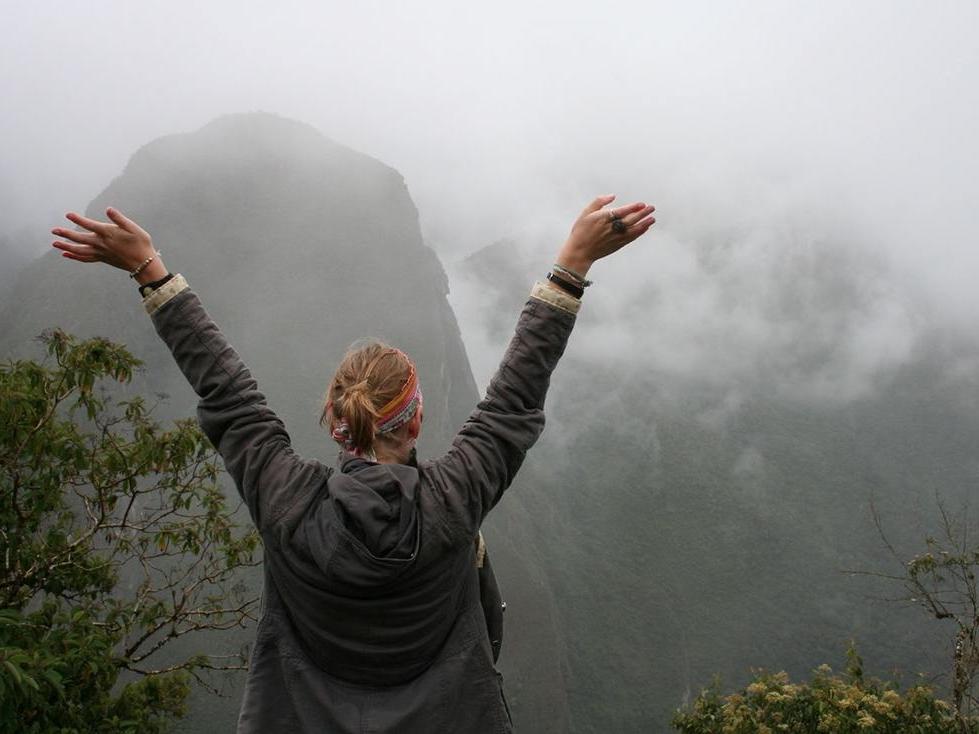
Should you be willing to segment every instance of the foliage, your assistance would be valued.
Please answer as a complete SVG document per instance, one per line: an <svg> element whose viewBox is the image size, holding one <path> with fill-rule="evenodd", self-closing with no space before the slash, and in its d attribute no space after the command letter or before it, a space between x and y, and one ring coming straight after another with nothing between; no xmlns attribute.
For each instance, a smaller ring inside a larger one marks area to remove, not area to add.
<svg viewBox="0 0 979 734"><path fill-rule="evenodd" d="M951 705L935 697L929 686L917 685L902 692L892 683L864 677L861 660L852 647L848 652L848 664L845 674L835 674L826 664L817 669L808 683L792 684L785 673L759 673L745 689L724 697L719 693L717 684L703 691L688 709L677 713L671 722L677 730L686 734L772 734L776 732L887 733L946 734L952 732L979 732L979 721L957 721Z"/></svg>
<svg viewBox="0 0 979 734"><path fill-rule="evenodd" d="M179 421L167 431L156 424L143 397L112 400L101 387L104 380L128 383L140 363L121 346L102 339L79 341L57 330L41 337L48 350L48 360L0 363L0 731L159 732L182 713L193 678L213 690L207 671L243 668L244 653L174 659L172 642L193 633L242 627L252 616L258 600L248 597L237 576L242 567L256 565L257 534L238 530L217 481L220 472L214 451L193 421Z"/></svg>
<svg viewBox="0 0 979 734"><path fill-rule="evenodd" d="M874 520L882 541L902 568L897 574L875 572L865 574L898 582L903 588L903 595L896 600L920 606L935 620L946 620L954 624L954 640L951 646L951 701L956 715L964 721L975 715L977 699L975 690L979 671L979 589L976 582L979 569L979 546L971 540L969 518L964 510L958 518L949 513L942 501L937 502L941 518L941 537L926 537L924 552L916 554L907 561L893 546L883 529L882 521L876 508L872 506Z"/></svg>

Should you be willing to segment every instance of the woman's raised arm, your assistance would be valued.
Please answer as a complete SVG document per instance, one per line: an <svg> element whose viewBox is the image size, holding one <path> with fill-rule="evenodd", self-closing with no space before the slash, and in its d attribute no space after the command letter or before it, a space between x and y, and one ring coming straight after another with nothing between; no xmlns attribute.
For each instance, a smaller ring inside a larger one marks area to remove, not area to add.
<svg viewBox="0 0 979 734"><path fill-rule="evenodd" d="M317 462L303 461L294 454L284 425L270 409L254 378L181 276L169 276L147 231L112 207L106 211L111 222L99 222L71 212L66 217L86 231L55 228L52 233L67 240L51 243L69 259L85 263L101 262L126 271L142 285L166 283L144 295L144 305L151 315L155 328L170 349L178 365L199 398L198 418L202 428L219 453L267 543L275 539L268 531L292 509L302 506L302 500L321 473L323 482L330 471Z"/></svg>
<svg viewBox="0 0 979 734"><path fill-rule="evenodd" d="M544 401L552 372L561 356L573 327L584 289L590 284L585 277L594 262L615 252L645 233L654 224L653 207L642 203L607 209L615 197L605 195L592 201L576 220L547 280L536 284L520 316L513 337L484 397L456 436L448 453L425 466L451 517L471 536L510 484L527 451L535 443L544 427Z"/></svg>

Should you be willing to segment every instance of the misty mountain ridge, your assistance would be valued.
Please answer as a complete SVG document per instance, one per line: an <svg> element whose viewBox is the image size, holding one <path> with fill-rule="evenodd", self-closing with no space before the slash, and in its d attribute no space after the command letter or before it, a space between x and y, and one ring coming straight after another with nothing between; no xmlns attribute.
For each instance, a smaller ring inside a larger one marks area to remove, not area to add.
<svg viewBox="0 0 979 734"><path fill-rule="evenodd" d="M137 150L121 175L86 208L86 216L104 219L104 209L111 202L151 232L167 263L194 283L204 277L209 288L202 293L217 321L232 331L239 327L238 346L276 344L278 356L327 338L334 346L312 361L301 361L314 388L305 396L308 421L343 348L363 335L402 338L402 345L434 360L426 375L448 378L466 396L455 408L434 403L432 435L443 435L466 414L474 388L462 353L454 354L460 373L435 368L455 346L450 343L457 329L450 311L442 305L448 285L436 255L422 243L415 208L399 174L375 160L334 143L307 125L264 113L221 117L197 132L163 137ZM23 348L40 330L56 325L81 335L96 333L151 351L143 357L166 363L162 345L148 336L131 283L107 268L69 263L51 251L26 267L9 297L18 306L0 330L0 343L11 353ZM411 308L391 307L401 302L422 310L434 307L434 330L416 330ZM268 369L290 371L295 363L280 360ZM316 376L309 376L307 365L316 365ZM167 388L183 387L181 378ZM302 333L295 342L287 336Z"/></svg>
<svg viewBox="0 0 979 734"><path fill-rule="evenodd" d="M900 591L844 571L896 571L872 522L870 503L876 507L892 542L910 558L938 525L937 495L958 513L979 483L979 346L973 336L946 327L896 279L880 259L824 236L772 230L733 238L685 239L668 230L594 268L573 339L552 381L546 433L520 477L535 528L528 541L550 578L568 648L568 686L587 695L569 697L574 732L666 730L670 712L720 673L727 688L747 680L749 668L766 667L801 677L821 662L838 663L848 640L854 638L870 670L911 681L917 673L939 674L949 668L950 635L921 611L879 601ZM484 267L507 261L504 273L544 272L552 248L527 249L500 241L449 267L453 302L481 382L485 375L473 344L489 354L502 347L509 330L495 312L515 312L524 284L488 277ZM478 283L484 294L472 302L465 289ZM478 302L493 303L492 315L479 313Z"/></svg>
<svg viewBox="0 0 979 734"><path fill-rule="evenodd" d="M0 234L0 262L2 266L0 270L0 306L4 303L6 295L13 286L21 270L32 260L24 248L16 246L19 242L30 239L24 231L18 233Z"/></svg>

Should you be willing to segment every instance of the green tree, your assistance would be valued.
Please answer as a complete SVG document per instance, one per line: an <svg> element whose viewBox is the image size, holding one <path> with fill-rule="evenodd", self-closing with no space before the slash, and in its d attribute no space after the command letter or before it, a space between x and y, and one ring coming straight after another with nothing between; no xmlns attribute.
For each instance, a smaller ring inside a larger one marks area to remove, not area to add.
<svg viewBox="0 0 979 734"><path fill-rule="evenodd" d="M896 549L885 533L881 517L875 506L871 505L874 521L882 541L900 568L896 573L860 572L866 575L887 579L900 585L903 592L894 600L920 606L931 617L950 625L954 637L951 646L951 700L961 731L969 731L970 722L975 721L979 702L976 691L979 674L979 546L974 539L974 528L965 507L956 516L949 512L940 496L937 500L941 523L940 534L926 537L924 550L908 558Z"/></svg>
<svg viewBox="0 0 979 734"><path fill-rule="evenodd" d="M257 533L238 528L218 483L220 468L214 451L194 422L186 419L165 430L152 419L152 409L142 397L116 399L103 387L107 381L128 383L140 363L124 347L102 339L79 341L57 330L41 337L49 356L44 360L0 363L0 730L26 732L160 732L182 714L193 680L214 691L213 671L245 667L245 654L176 656L172 642L186 636L244 626L253 617L257 602L240 581L241 568L256 565Z"/></svg>

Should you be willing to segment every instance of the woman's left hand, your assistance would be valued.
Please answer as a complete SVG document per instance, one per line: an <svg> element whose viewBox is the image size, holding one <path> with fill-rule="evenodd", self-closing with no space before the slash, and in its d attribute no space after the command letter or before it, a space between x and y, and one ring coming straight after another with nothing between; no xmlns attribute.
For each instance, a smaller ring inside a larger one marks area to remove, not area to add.
<svg viewBox="0 0 979 734"><path fill-rule="evenodd" d="M642 235L656 222L652 215L655 210L654 206L639 202L623 206L606 208L615 199L615 195L599 196L587 206L575 222L567 240L556 257L556 263L584 276L595 261L613 254Z"/></svg>
<svg viewBox="0 0 979 734"><path fill-rule="evenodd" d="M73 212L67 213L66 218L86 231L82 231L63 228L54 228L51 233L66 240L52 242L52 246L62 251L64 257L84 263L101 262L131 273L152 257L136 278L139 283L151 282L165 276L167 271L153 245L150 235L135 222L125 216L116 209L110 207L105 211L111 222L102 222L88 218Z"/></svg>

